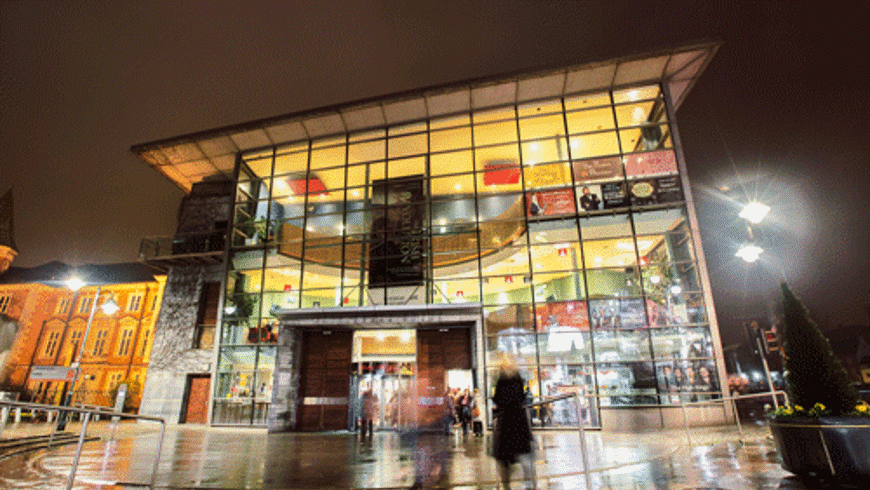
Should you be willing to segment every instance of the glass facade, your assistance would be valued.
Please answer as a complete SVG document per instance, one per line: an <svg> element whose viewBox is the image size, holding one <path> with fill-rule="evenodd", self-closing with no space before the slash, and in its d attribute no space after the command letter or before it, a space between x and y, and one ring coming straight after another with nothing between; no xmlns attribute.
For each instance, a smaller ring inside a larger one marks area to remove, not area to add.
<svg viewBox="0 0 870 490"><path fill-rule="evenodd" d="M240 155L215 388L214 423L263 423L258 403L272 383L278 322L275 309L359 307L388 304L477 303L481 305L486 370L492 378L499 351L516 355L533 395L550 395L578 390L601 395L600 406L666 404L709 397L719 390L710 331L664 97L658 84L552 99L278 146Z"/></svg>

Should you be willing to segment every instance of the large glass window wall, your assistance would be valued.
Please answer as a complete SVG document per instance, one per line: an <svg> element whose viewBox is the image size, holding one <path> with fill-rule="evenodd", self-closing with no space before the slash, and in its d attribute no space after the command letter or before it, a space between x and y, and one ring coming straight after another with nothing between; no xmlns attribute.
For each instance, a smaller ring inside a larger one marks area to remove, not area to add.
<svg viewBox="0 0 870 490"><path fill-rule="evenodd" d="M271 369L274 356L262 355L277 334L276 309L354 307L382 304L481 303L484 313L486 364L494 368L499 351L517 355L534 396L558 393L575 386L600 395L600 406L670 403L707 397L718 390L712 346L679 174L662 93L656 85L568 97L445 117L390 128L303 142L240 155L220 355L227 360L241 351L253 364L226 361L225 365L245 365L254 379ZM219 399L225 396L227 381L217 386ZM230 381L244 373L227 372Z"/></svg>

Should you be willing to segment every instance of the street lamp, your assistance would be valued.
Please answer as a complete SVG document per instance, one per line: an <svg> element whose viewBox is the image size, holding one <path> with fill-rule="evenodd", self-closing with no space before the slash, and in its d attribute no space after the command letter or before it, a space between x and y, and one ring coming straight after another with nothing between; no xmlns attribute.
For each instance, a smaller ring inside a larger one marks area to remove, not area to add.
<svg viewBox="0 0 870 490"><path fill-rule="evenodd" d="M750 241L746 243L736 252L735 256L741 258L748 263L752 263L758 260L764 249L754 244L753 232L750 223L757 224L761 222L770 210L770 207L756 201L752 201L744 206L738 215L747 221L746 225L748 236Z"/></svg>
<svg viewBox="0 0 870 490"><path fill-rule="evenodd" d="M744 206L738 216L747 220L754 224L757 224L761 222L770 210L770 207L759 202L753 201Z"/></svg>
<svg viewBox="0 0 870 490"><path fill-rule="evenodd" d="M73 377L68 387L63 406L71 406L73 394L81 371L80 364L88 337L95 315L98 303L101 296L101 285L97 285L96 292L94 296L89 317L81 343L70 367L74 369ZM112 315L118 311L119 307L111 294L108 299L104 301L101 308L105 314ZM77 292L81 288L87 284L77 277L72 277L66 281L66 286L72 291ZM62 412L61 416L58 419L58 430L65 430L66 422L66 412Z"/></svg>

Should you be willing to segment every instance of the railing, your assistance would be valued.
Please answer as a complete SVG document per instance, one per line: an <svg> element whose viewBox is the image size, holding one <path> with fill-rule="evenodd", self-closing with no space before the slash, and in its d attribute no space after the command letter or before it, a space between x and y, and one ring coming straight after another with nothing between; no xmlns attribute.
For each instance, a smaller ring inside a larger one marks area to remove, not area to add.
<svg viewBox="0 0 870 490"><path fill-rule="evenodd" d="M6 401L0 400L0 405L5 412L7 407L43 411L51 413L60 412L78 413L83 415L82 426L79 436L75 454L67 484L67 490L72 490L79 462L91 415L103 415L115 418L125 418L158 422L161 424L157 443L156 454L152 469L150 488L154 489L166 425L166 421L162 418L116 412L102 408L84 408ZM57 423L54 424L46 449L50 449L57 429ZM5 416L0 427L0 436L5 428ZM60 421L59 415L56 420Z"/></svg>
<svg viewBox="0 0 870 490"><path fill-rule="evenodd" d="M212 231L200 233L179 234L172 236L156 236L143 238L140 244L140 258L145 259L164 257L174 255L203 254L223 251L227 237L223 231Z"/></svg>
<svg viewBox="0 0 870 490"><path fill-rule="evenodd" d="M767 392L719 398L718 399L683 403L679 405L682 411L683 418L688 445L692 445L692 441L690 433L688 419L686 411L686 407L716 404L721 402L730 401L736 424L740 435L739 442L744 445L743 436L744 436L739 416L737 412L736 400L746 399L776 397L782 395L784 398L785 405L789 405L788 394L784 391Z"/></svg>
<svg viewBox="0 0 870 490"><path fill-rule="evenodd" d="M583 460L585 481L586 480L586 489L591 489L592 487L584 425L584 419L582 415L582 407L584 403L586 395L578 393L573 393L551 397L541 397L538 401L534 401L525 405L527 411L536 406L540 406L571 398L576 399L577 415L581 454ZM535 460L531 464L532 479L535 486L537 481Z"/></svg>

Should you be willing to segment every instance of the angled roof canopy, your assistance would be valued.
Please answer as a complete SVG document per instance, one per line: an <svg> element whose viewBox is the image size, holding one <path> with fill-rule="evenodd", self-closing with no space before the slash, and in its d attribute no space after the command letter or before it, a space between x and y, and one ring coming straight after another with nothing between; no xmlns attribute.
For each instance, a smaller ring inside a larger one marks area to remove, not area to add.
<svg viewBox="0 0 870 490"><path fill-rule="evenodd" d="M668 85L676 108L684 100L693 85L720 46L719 42L707 42L649 53L567 67L499 76L412 91L275 117L134 146L130 150L166 176L187 193L196 182L215 177L232 178L237 153L281 144L422 120L433 117L537 100L638 84L662 82Z"/></svg>

